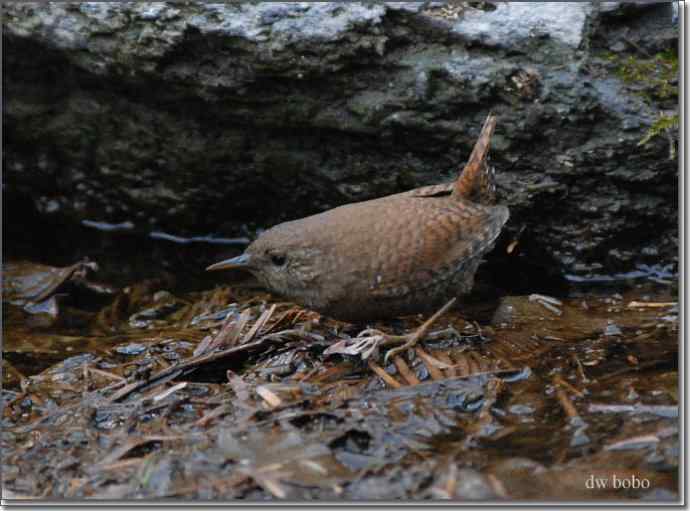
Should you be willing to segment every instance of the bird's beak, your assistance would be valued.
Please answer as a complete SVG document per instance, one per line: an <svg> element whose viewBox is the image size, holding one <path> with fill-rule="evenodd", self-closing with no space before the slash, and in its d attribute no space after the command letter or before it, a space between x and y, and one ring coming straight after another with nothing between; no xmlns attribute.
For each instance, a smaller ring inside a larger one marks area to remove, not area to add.
<svg viewBox="0 0 690 511"><path fill-rule="evenodd" d="M206 268L207 271L230 269L248 269L250 265L251 258L249 254L245 253L242 255L215 263L211 265Z"/></svg>

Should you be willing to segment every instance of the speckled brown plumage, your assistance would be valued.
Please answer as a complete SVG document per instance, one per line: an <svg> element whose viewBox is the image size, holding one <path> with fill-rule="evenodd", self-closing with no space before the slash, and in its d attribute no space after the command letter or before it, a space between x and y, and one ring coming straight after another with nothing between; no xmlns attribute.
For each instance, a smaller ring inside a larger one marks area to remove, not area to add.
<svg viewBox="0 0 690 511"><path fill-rule="evenodd" d="M496 205L493 172L485 162L496 117L489 115L470 158L461 175L454 183L425 187L373 200L346 205L312 216L280 224L266 231L250 245L242 256L213 265L209 269L245 268L253 273L267 288L304 306L338 319L359 321L435 310L453 297L468 293L472 287L475 273L483 255L492 247L509 215L507 207Z"/></svg>

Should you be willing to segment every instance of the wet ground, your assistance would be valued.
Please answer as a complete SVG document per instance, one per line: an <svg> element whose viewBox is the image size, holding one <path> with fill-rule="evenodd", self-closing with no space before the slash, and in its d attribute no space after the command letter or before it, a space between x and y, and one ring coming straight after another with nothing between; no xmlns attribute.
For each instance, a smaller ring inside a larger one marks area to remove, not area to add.
<svg viewBox="0 0 690 511"><path fill-rule="evenodd" d="M491 303L464 305L441 316L416 348L384 362L385 351L372 327L386 333L411 333L428 318L419 316L368 325L340 323L252 289L220 285L201 292L176 292L165 279L148 280L120 289L91 280L99 274L91 262L56 269L25 262L4 263L2 433L4 497L52 498L309 499L601 500L606 499L677 500L679 451L678 304L671 283L644 278L571 292L558 298L543 295L505 296Z"/></svg>

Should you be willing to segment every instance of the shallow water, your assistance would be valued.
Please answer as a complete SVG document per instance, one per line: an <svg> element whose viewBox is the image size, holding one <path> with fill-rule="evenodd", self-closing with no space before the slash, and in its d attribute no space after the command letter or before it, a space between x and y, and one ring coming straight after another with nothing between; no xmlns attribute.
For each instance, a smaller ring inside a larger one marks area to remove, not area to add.
<svg viewBox="0 0 690 511"><path fill-rule="evenodd" d="M678 307L672 286L636 277L618 290L588 286L558 298L541 295L505 296L491 303L468 303L440 318L422 345L385 365L375 349L367 360L351 355L326 355L325 349L356 336L363 328L328 319L256 290L222 286L199 292L179 292L162 280L143 281L119 290L44 267L28 267L29 284L15 285L11 303L3 303L3 448L5 488L16 496L130 498L163 496L202 499L250 498L331 499L467 499L500 500L676 499L678 495ZM412 332L425 318L413 317L370 325L388 333ZM30 293L45 300L38 305L26 299ZM5 287L12 283L13 273L5 272Z"/></svg>

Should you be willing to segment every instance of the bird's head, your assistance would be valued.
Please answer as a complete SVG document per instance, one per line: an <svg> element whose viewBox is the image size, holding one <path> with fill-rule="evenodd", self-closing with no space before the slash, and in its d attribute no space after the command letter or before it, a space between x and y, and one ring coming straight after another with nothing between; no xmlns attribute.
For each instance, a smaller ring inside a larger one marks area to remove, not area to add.
<svg viewBox="0 0 690 511"><path fill-rule="evenodd" d="M314 243L305 238L303 231L293 222L287 222L276 226L264 232L252 243L248 246L244 253L236 257L218 262L208 267L207 270L239 269L251 272L267 289L278 294L304 302L304 298L314 286L320 274L318 262L323 252Z"/></svg>

